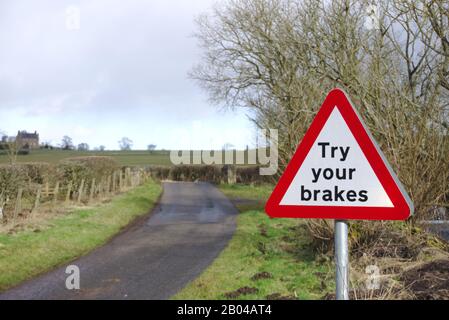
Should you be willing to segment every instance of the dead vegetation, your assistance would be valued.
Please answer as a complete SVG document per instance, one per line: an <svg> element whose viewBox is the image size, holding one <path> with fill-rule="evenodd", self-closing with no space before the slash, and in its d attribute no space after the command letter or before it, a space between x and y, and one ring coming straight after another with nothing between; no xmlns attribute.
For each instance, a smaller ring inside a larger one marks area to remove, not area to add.
<svg viewBox="0 0 449 320"><path fill-rule="evenodd" d="M405 287L412 291L415 299L430 299L449 300L449 262L448 258L443 260L438 260L426 263L403 272L400 279L404 282Z"/></svg>
<svg viewBox="0 0 449 320"><path fill-rule="evenodd" d="M232 172L235 176L233 183L254 184L269 183L273 181L272 176L261 176L259 173L260 167L256 165L241 165L237 166L221 165L178 165L174 166L148 166L144 169L155 179L162 180L185 181L206 181L217 184L226 183L230 180Z"/></svg>
<svg viewBox="0 0 449 320"><path fill-rule="evenodd" d="M375 5L369 1L341 0L336 1L294 0L227 0L216 6L212 13L199 17L197 37L203 50L203 61L190 74L210 95L211 101L228 108L242 107L250 109L253 122L261 129L279 128L279 144L280 170L285 167L312 120L325 95L331 88L340 87L348 93L366 124L411 197L415 206L415 214L406 224L351 222L351 243L354 271L361 274L354 281L359 281L365 273L366 263L376 263L383 272L388 273L386 284L374 293L360 291L351 293L362 297L395 298L422 298L426 296L413 292L413 286L405 275L407 267L425 268L425 264L442 256L443 262L447 257L447 248L443 242L417 228L419 221L430 217L436 208L449 207L449 34L449 8L446 0L413 1L409 0L376 1ZM308 222L309 231L314 239L312 245L317 252L330 253L333 246L333 223L324 220Z"/></svg>
<svg viewBox="0 0 449 320"><path fill-rule="evenodd" d="M449 253L449 244L435 235L430 234L419 228L395 222L366 222L350 224L351 280L351 287L350 298L355 299L449 299L448 283ZM313 243L318 243L319 247L315 244L315 250L321 248L322 255L332 258L333 253L332 249L333 243L332 239L324 240L324 236L322 239L313 239ZM327 294L323 299L335 299L335 294Z"/></svg>
<svg viewBox="0 0 449 320"><path fill-rule="evenodd" d="M149 177L147 173L140 169L120 168L116 161L107 157L78 157L66 159L56 164L40 163L26 163L7 165L0 165L0 232L7 233L13 233L23 230L39 230L46 227L46 222L49 218L65 213L78 207L88 208L89 206L109 201L114 195L144 183Z"/></svg>
<svg viewBox="0 0 449 320"><path fill-rule="evenodd" d="M273 277L271 273L267 272L260 272L256 274L252 277L251 276L251 280L255 281L263 279L269 279Z"/></svg>
<svg viewBox="0 0 449 320"><path fill-rule="evenodd" d="M272 293L274 294L267 295L266 298L268 300L295 300L298 299L294 296L286 296L279 293Z"/></svg>
<svg viewBox="0 0 449 320"><path fill-rule="evenodd" d="M250 109L253 122L262 129L279 129L278 145L281 171L290 159L329 89L337 86L346 90L390 163L413 200L416 210L415 220L423 218L436 206L447 203L449 191L449 142L448 130L449 94L449 45L447 31L449 27L449 12L446 1L424 1L420 6L414 1L379 1L373 13L369 1L341 0L337 1L287 0L229 0L217 5L213 13L199 17L197 36L203 49L203 62L192 71L191 76L210 93L211 100L230 108L238 106Z"/></svg>
<svg viewBox="0 0 449 320"><path fill-rule="evenodd" d="M257 288L251 287L243 287L231 292L229 292L224 294L225 297L229 299L235 299L241 296L253 294L255 294L259 291Z"/></svg>

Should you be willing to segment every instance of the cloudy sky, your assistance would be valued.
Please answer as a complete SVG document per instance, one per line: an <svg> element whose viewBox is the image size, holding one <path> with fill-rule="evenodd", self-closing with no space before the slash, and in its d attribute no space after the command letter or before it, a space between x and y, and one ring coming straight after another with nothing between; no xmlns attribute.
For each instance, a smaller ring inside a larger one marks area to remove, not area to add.
<svg viewBox="0 0 449 320"><path fill-rule="evenodd" d="M195 30L194 18L199 14L208 11L213 4L214 0L67 0L0 0L0 131L13 135L18 130L39 131L42 140L58 144L64 134L71 136L76 144L86 141L92 148L103 144L109 149L118 149L117 141L125 135L134 141L134 149L143 149L150 143L158 144L158 148L173 149L193 148L198 149L220 148L224 143L229 142L240 148L254 141L253 128L243 112L223 111L207 102L207 96L186 74L201 59L196 39L191 36Z"/></svg>

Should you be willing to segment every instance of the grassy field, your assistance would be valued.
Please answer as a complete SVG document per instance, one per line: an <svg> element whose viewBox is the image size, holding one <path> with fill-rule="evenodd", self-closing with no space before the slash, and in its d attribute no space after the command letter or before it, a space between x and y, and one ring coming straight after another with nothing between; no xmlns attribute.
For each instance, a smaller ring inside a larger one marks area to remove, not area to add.
<svg viewBox="0 0 449 320"><path fill-rule="evenodd" d="M19 232L14 234L0 234L0 290L4 290L23 281L87 253L96 247L105 243L111 237L137 217L147 213L154 205L162 189L160 185L154 182L149 182L113 199L110 203L91 208L79 209L51 220L43 226L37 227L33 230Z"/></svg>
<svg viewBox="0 0 449 320"><path fill-rule="evenodd" d="M37 150L31 150L30 154L26 155L19 155L17 160L20 162L43 162L54 163L67 158L87 156L108 156L117 160L121 165L126 166L162 165L172 165L170 158L170 151L164 150L158 150L150 152L145 150L117 151L87 151L65 150L55 150L39 149ZM4 150L0 150L0 164L9 162L9 158ZM246 162L247 164L247 155L245 151L237 151L241 156L245 155ZM223 163L225 158L223 153L222 158ZM227 151L228 153L232 153L234 151Z"/></svg>
<svg viewBox="0 0 449 320"><path fill-rule="evenodd" d="M126 166L157 165L171 165L169 154L169 151L154 151L151 153L148 151L86 151L88 152L65 150L32 150L29 155L18 155L18 162L43 162L54 163L67 158L85 156L109 156L117 160L121 165ZM4 152L0 154L0 163L8 163L9 159L7 155Z"/></svg>
<svg viewBox="0 0 449 320"><path fill-rule="evenodd" d="M226 195L234 201L241 212L238 217L236 233L227 247L207 270L179 293L172 298L177 299L321 299L326 293L334 291L332 264L324 263L317 263L308 245L309 239L305 232L303 220L289 219L269 219L263 210L263 204L272 190L272 186L265 186L257 187L238 185L230 186L224 185L220 188Z"/></svg>

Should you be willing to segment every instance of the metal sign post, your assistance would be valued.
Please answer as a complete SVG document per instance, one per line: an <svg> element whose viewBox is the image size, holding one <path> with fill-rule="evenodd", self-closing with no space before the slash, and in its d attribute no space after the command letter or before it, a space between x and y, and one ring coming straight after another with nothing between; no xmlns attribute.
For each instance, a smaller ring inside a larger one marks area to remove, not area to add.
<svg viewBox="0 0 449 320"><path fill-rule="evenodd" d="M335 253L336 275L336 300L349 300L349 263L348 240L348 224L346 220L335 220L334 235L335 239Z"/></svg>
<svg viewBox="0 0 449 320"><path fill-rule="evenodd" d="M335 229L336 300L349 300L349 277L348 220L406 220L413 212L413 203L383 155L380 149L347 96L341 89L334 89L329 93L275 187L264 209L271 218L281 218L335 219Z"/></svg>

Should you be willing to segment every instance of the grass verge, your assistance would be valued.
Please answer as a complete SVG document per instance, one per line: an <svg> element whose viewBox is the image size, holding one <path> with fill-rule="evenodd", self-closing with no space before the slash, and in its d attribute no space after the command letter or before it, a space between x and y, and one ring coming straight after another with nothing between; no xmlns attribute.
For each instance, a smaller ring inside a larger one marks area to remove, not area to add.
<svg viewBox="0 0 449 320"><path fill-rule="evenodd" d="M327 293L333 291L332 267L330 263L317 263L309 245L310 237L306 234L303 220L295 219L271 219L264 213L263 206L273 187L270 185L260 186L236 185L230 186L222 184L221 189L236 205L241 212L237 219L237 230L227 247L204 273L172 298L177 299L320 299Z"/></svg>
<svg viewBox="0 0 449 320"><path fill-rule="evenodd" d="M65 215L51 219L45 228L25 231L12 234L0 234L0 292L23 281L83 255L104 243L137 217L147 213L155 204L162 190L161 186L154 182L149 182L115 198L109 203L97 207L82 209L77 209Z"/></svg>
<svg viewBox="0 0 449 320"><path fill-rule="evenodd" d="M236 233L226 248L206 271L198 278L189 284L173 298L180 299L334 299L334 267L332 250L322 251L316 249L316 239L312 244L312 236L303 219L269 219L262 209L273 187L268 185L256 187L241 185L224 185L220 188L234 203L241 213L238 217ZM351 288L350 295L351 299L448 299L449 287L449 253L448 244L423 230L419 231L414 227L410 228L402 222L368 222L364 225L353 223L350 236L353 246L350 253L351 263ZM377 268L379 275L374 278L368 268ZM373 284L373 278L379 284L370 289L366 284Z"/></svg>

